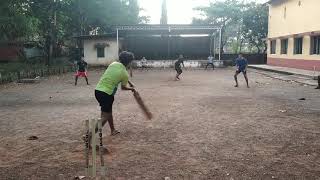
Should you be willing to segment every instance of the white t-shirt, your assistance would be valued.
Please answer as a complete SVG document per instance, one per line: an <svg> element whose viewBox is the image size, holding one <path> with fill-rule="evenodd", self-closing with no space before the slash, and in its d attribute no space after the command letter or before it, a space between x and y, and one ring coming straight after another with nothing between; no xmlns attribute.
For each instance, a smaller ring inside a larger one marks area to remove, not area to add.
<svg viewBox="0 0 320 180"><path fill-rule="evenodd" d="M210 56L208 58L208 63L213 63L213 58L214 57Z"/></svg>

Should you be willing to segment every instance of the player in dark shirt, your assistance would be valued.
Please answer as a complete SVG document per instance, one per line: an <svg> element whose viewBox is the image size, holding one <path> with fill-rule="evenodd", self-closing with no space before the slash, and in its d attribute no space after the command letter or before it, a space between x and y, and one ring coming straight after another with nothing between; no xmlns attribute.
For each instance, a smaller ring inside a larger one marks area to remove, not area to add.
<svg viewBox="0 0 320 180"><path fill-rule="evenodd" d="M179 55L179 57L177 61L175 63L175 69L177 73L176 76L176 80L180 80L179 76L182 74L181 64L182 64L184 68L184 61L183 63L184 58L183 60L183 55Z"/></svg>
<svg viewBox="0 0 320 180"><path fill-rule="evenodd" d="M238 74L240 74L242 72L246 81L247 86L249 89L249 85L247 75L247 67L248 63L246 59L244 58L242 54L239 54L238 58L236 60L236 65L237 69L235 73L234 78L236 83L235 87L238 87L238 82L237 78Z"/></svg>
<svg viewBox="0 0 320 180"><path fill-rule="evenodd" d="M87 83L87 85L89 85L88 81L87 72L87 61L86 63L82 57L81 60L77 62L78 69L76 74L75 75L75 86L77 85L78 77L85 77L85 79Z"/></svg>

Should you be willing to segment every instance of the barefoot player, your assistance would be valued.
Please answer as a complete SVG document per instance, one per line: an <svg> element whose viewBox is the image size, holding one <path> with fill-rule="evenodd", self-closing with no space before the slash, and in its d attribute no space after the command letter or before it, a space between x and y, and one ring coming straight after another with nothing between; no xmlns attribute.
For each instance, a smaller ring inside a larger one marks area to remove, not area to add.
<svg viewBox="0 0 320 180"><path fill-rule="evenodd" d="M182 67L186 67L184 65L183 59L184 61L183 55L179 55L179 57L177 61L175 63L175 69L177 73L176 76L176 80L180 80L179 76L182 74L181 64L184 66Z"/></svg>
<svg viewBox="0 0 320 180"><path fill-rule="evenodd" d="M83 56L79 62L77 62L77 73L75 75L75 86L77 85L78 77L84 77L86 81L87 85L89 85L88 81L87 72L87 62L85 62Z"/></svg>
<svg viewBox="0 0 320 180"><path fill-rule="evenodd" d="M106 122L108 122L111 130L112 137L120 132L115 129L113 122L112 107L114 100L114 96L117 90L119 84L121 83L121 90L129 90L135 92L135 89L132 87L128 87L129 77L128 73L126 69L133 60L134 58L133 54L125 51L119 54L119 62L114 62L109 65L105 72L100 79L96 87L95 91L95 95L96 99L101 107L101 114L102 126L104 126Z"/></svg>
<svg viewBox="0 0 320 180"><path fill-rule="evenodd" d="M246 59L244 58L242 54L239 54L238 58L236 60L236 67L237 69L235 73L234 78L236 83L235 87L236 87L240 86L238 84L237 76L242 72L246 81L247 86L249 89L249 85L247 75L247 69L248 63Z"/></svg>

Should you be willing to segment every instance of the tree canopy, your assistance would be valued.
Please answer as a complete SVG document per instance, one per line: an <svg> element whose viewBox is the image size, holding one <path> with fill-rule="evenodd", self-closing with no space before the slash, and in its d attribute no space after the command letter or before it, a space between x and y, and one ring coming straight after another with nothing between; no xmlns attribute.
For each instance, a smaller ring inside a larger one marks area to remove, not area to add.
<svg viewBox="0 0 320 180"><path fill-rule="evenodd" d="M231 48L234 53L236 53L242 50L246 47L248 52L253 50L251 49L255 49L257 53L266 52L266 45L264 40L267 36L268 26L268 9L267 5L263 4L251 3L244 3L237 0L227 0L225 1L217 1L211 2L208 7L199 7L194 9L197 10L202 14L202 18L194 18L193 21L194 24L212 24L222 28L222 39L221 50L226 49L227 44Z"/></svg>
<svg viewBox="0 0 320 180"><path fill-rule="evenodd" d="M93 30L98 30L98 33L104 33L111 25L118 24L131 24L146 23L149 18L139 16L140 8L137 0L55 0L1 0L0 5L0 40L25 40L44 39L52 30L56 38L60 40L71 35L87 34Z"/></svg>

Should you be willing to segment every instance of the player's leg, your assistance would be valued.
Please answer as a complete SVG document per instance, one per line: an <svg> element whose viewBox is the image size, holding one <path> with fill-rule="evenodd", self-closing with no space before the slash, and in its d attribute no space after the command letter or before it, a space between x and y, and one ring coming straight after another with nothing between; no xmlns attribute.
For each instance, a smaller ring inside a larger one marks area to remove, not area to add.
<svg viewBox="0 0 320 180"><path fill-rule="evenodd" d="M114 96L106 94L106 93L99 91L96 90L95 93L96 98L99 103L101 107L101 114L102 126L104 126L107 121L111 130L111 135L115 135L119 133L115 128L114 125L113 120L112 109L114 98ZM96 130L97 132L97 129Z"/></svg>
<svg viewBox="0 0 320 180"><path fill-rule="evenodd" d="M177 69L177 73L176 77L179 81L180 80L179 76L182 74L182 70L183 69L179 68Z"/></svg>
<svg viewBox="0 0 320 180"><path fill-rule="evenodd" d="M249 88L249 84L248 80L247 73L246 71L243 71L243 74L248 88Z"/></svg>
<svg viewBox="0 0 320 180"><path fill-rule="evenodd" d="M84 72L84 75L87 85L89 85L87 72Z"/></svg>
<svg viewBox="0 0 320 180"><path fill-rule="evenodd" d="M103 127L106 123L107 121L111 130L111 135L113 136L120 133L120 132L115 129L113 121L113 116L112 111L110 112L103 112L102 110L101 115L102 123Z"/></svg>
<svg viewBox="0 0 320 180"><path fill-rule="evenodd" d="M210 63L207 63L205 69L207 69L207 68L209 64Z"/></svg>
<svg viewBox="0 0 320 180"><path fill-rule="evenodd" d="M236 83L235 87L238 87L238 81L237 77L240 72L237 70L235 73L234 78Z"/></svg>
<svg viewBox="0 0 320 180"><path fill-rule="evenodd" d="M176 72L176 77L175 75L176 80L180 80L179 77L179 72L178 68L175 68Z"/></svg>
<svg viewBox="0 0 320 180"><path fill-rule="evenodd" d="M215 67L213 63L211 63L211 64L214 71Z"/></svg>
<svg viewBox="0 0 320 180"><path fill-rule="evenodd" d="M177 73L176 76L176 80L180 80L179 75L181 74Z"/></svg>
<svg viewBox="0 0 320 180"><path fill-rule="evenodd" d="M75 76L75 86L77 86L78 76L79 78L78 71L77 74Z"/></svg>
<svg viewBox="0 0 320 180"><path fill-rule="evenodd" d="M320 76L318 76L318 87L317 85L316 89L320 89Z"/></svg>
<svg viewBox="0 0 320 180"><path fill-rule="evenodd" d="M109 103L105 106L107 107L103 107L102 106L103 110L101 115L103 116L101 118L105 119L103 120L104 124L105 124L107 120L111 131L111 135L113 136L120 133L120 132L115 129L114 124L112 111L113 97L110 100L111 103Z"/></svg>
<svg viewBox="0 0 320 180"><path fill-rule="evenodd" d="M85 78L87 85L89 85L88 79L86 75Z"/></svg>

